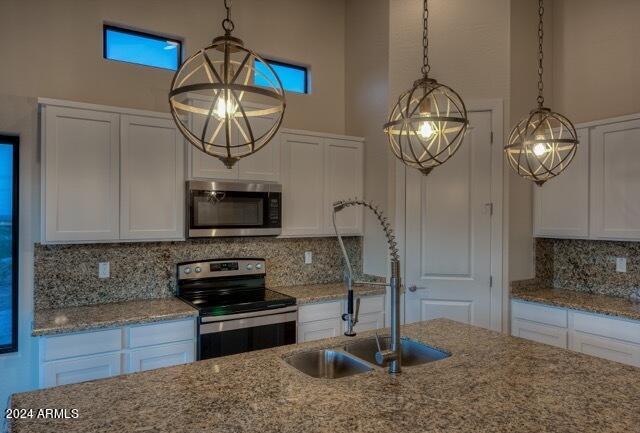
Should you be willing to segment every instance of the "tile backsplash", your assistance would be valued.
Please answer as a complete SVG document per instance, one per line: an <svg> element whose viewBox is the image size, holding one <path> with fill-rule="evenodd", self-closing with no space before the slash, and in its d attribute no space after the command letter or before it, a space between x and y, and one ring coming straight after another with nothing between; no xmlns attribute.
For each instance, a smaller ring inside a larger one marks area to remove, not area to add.
<svg viewBox="0 0 640 433"><path fill-rule="evenodd" d="M547 239L537 238L536 243L536 277L539 281L557 288L562 288L591 293L622 297L629 297L635 288L640 287L640 242L581 240ZM616 272L616 260L619 256L627 259L627 272Z"/></svg>
<svg viewBox="0 0 640 433"><path fill-rule="evenodd" d="M335 282L342 279L342 257L336 238L322 238L279 239L273 238L229 238L188 240L184 242L168 242L62 245L36 245L34 261L34 303L36 309L57 308L132 300L168 297L175 293L176 282L175 275L177 263L186 261L238 257L257 257L266 259L267 274L266 281L268 287ZM362 243L361 237L344 237L345 245L356 273L361 275L362 265L361 257ZM98 279L98 262L110 262L110 278ZM304 251L313 252L313 264L304 265Z"/></svg>

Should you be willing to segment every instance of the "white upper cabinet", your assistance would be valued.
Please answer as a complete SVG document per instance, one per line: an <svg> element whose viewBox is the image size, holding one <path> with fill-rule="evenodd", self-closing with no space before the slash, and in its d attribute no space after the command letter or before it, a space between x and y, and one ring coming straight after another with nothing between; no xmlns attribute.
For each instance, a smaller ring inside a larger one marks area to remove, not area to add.
<svg viewBox="0 0 640 433"><path fill-rule="evenodd" d="M190 178L215 179L238 179L239 172L237 164L229 170L219 159L205 153L189 143L188 153L189 157ZM215 129L211 130L207 129L205 136L205 140L210 141L217 145L225 146L225 137L224 130ZM190 115L188 119L188 123L193 132L202 134L205 126L204 116L198 116ZM200 108L208 109L212 101L205 98L192 98L191 103Z"/></svg>
<svg viewBox="0 0 640 433"><path fill-rule="evenodd" d="M362 198L363 186L363 143L359 141L338 139L325 139L325 182L326 202L324 207L325 211L325 232L330 235L335 233L332 221L332 205L335 201L353 198ZM341 234L361 234L362 230L363 209L359 207L351 207L343 210L336 215L336 224Z"/></svg>
<svg viewBox="0 0 640 433"><path fill-rule="evenodd" d="M126 115L122 115L121 123L121 239L180 239L184 237L184 147L183 140L172 119L163 119Z"/></svg>
<svg viewBox="0 0 640 433"><path fill-rule="evenodd" d="M42 181L42 243L118 241L116 240L171 240L184 239L184 142L171 118L165 114L80 103L40 99L41 115Z"/></svg>
<svg viewBox="0 0 640 433"><path fill-rule="evenodd" d="M286 131L282 133L282 154L281 175L283 187L283 236L334 235L332 219L332 203L337 200L357 197L362 199L363 191L363 144L362 139L295 132ZM363 217L362 208L353 207L342 211L337 216L337 224L341 234L348 235L361 235L363 228Z"/></svg>
<svg viewBox="0 0 640 433"><path fill-rule="evenodd" d="M116 240L119 236L119 114L72 108L51 106L43 108L41 120L42 154L42 214L42 237L44 242Z"/></svg>
<svg viewBox="0 0 640 433"><path fill-rule="evenodd" d="M585 238L589 236L589 129L578 129L578 135L580 142L577 152L573 160L565 172L541 186L534 186L534 221L535 237Z"/></svg>
<svg viewBox="0 0 640 433"><path fill-rule="evenodd" d="M326 202L324 192L324 140L320 137L282 133L282 162L283 204L283 220L282 235L322 235L325 229L325 208Z"/></svg>
<svg viewBox="0 0 640 433"><path fill-rule="evenodd" d="M580 144L575 159L564 173L546 183L540 188L535 188L534 201L534 235L540 237L620 240L640 240L640 113L619 118L608 119L578 126Z"/></svg>
<svg viewBox="0 0 640 433"><path fill-rule="evenodd" d="M268 143L255 153L242 159L238 162L239 172L239 179L244 180L248 180L280 182L281 144L279 133L277 134ZM253 121L254 133L260 135L266 133L268 128L272 125L271 120L259 118Z"/></svg>
<svg viewBox="0 0 640 433"><path fill-rule="evenodd" d="M279 137L277 133L264 147L254 154L241 159L229 170L219 159L203 152L191 145L188 151L190 164L189 169L189 177L193 179L214 179L269 181L280 181L280 148ZM264 135L273 124L271 120L266 117L251 119L251 132L256 140ZM205 139L224 147L226 138L224 128L216 129L207 128ZM205 125L203 116L189 116L189 123L193 131L201 135ZM192 99L192 103L201 108L210 108L211 99L198 97ZM248 142L250 137L241 137L236 134L231 139L232 143Z"/></svg>
<svg viewBox="0 0 640 433"><path fill-rule="evenodd" d="M592 197L592 220L591 233L593 238L608 239L633 239L640 240L640 119L595 127L592 131L592 161L591 165L592 173L591 179Z"/></svg>

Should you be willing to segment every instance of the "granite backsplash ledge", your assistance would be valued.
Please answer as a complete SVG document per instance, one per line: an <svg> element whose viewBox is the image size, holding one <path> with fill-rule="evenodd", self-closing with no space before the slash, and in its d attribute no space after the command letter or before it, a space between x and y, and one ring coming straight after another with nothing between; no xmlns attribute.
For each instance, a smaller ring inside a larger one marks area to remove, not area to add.
<svg viewBox="0 0 640 433"><path fill-rule="evenodd" d="M265 258L267 263L267 287L305 284L320 284L342 280L342 257L336 238L246 238L199 239L180 242L160 242L68 245L36 245L34 261L34 304L36 309L59 308L143 299L165 298L174 295L176 286L175 265L180 262L221 258L240 258L244 257ZM363 240L359 237L344 237L345 245L356 273L361 274L362 267L361 254ZM98 279L98 262L110 262L111 277L106 279ZM313 252L313 264L304 265L304 251Z"/></svg>
<svg viewBox="0 0 640 433"><path fill-rule="evenodd" d="M538 281L551 287L575 290L589 293L628 298L634 289L640 287L640 242L554 239L537 238L536 243L536 277ZM627 273L616 272L616 257L627 257Z"/></svg>

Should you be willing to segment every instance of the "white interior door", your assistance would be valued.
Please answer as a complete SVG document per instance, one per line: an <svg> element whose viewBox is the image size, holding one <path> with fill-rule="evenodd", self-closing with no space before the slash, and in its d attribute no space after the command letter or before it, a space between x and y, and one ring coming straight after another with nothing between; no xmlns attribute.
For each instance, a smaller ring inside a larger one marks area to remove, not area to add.
<svg viewBox="0 0 640 433"><path fill-rule="evenodd" d="M487 328L491 328L491 169L491 112L469 113L470 127L465 140L455 155L446 163L425 176L416 170L408 169L406 177L406 222L405 285L408 289L405 298L405 309L406 323L442 317Z"/></svg>

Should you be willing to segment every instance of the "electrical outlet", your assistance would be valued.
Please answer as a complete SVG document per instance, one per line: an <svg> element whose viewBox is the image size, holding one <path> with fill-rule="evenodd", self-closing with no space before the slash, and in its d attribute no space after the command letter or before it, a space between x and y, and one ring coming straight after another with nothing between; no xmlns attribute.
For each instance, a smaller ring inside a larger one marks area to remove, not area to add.
<svg viewBox="0 0 640 433"><path fill-rule="evenodd" d="M616 260L616 272L620 272L625 273L627 272L627 258L625 257L617 257Z"/></svg>
<svg viewBox="0 0 640 433"><path fill-rule="evenodd" d="M313 258L312 252L310 251L305 251L304 256L304 263L307 264L312 264Z"/></svg>
<svg viewBox="0 0 640 433"><path fill-rule="evenodd" d="M110 276L110 262L100 262L99 265L98 274L99 278L104 279L109 278Z"/></svg>

